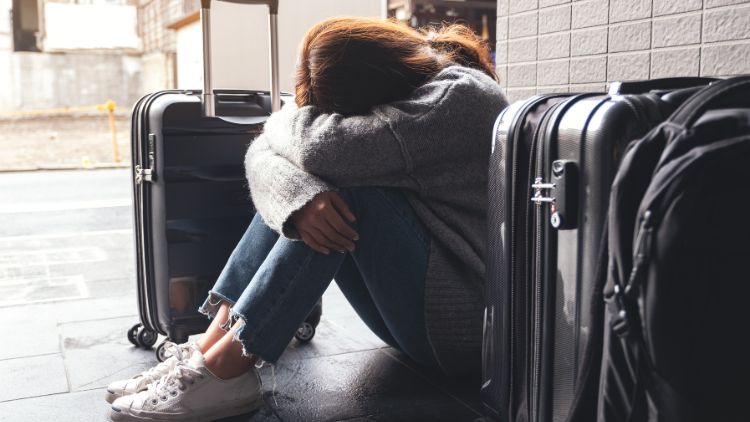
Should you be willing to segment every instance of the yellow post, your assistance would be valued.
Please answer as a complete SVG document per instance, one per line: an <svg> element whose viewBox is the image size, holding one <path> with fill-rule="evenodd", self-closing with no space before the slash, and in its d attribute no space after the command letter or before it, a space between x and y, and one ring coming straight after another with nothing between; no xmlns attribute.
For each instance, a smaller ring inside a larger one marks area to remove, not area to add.
<svg viewBox="0 0 750 422"><path fill-rule="evenodd" d="M114 160L117 164L121 162L117 140L115 114L116 105L114 101L110 100L106 102L106 109L108 110L109 122L112 138Z"/></svg>

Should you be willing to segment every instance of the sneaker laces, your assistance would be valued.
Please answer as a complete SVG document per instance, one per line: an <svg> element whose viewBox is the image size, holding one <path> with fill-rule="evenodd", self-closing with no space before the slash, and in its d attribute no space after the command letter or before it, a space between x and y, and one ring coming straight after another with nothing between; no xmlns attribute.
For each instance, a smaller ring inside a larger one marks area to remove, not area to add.
<svg viewBox="0 0 750 422"><path fill-rule="evenodd" d="M196 378L203 378L204 376L200 371L190 366L186 362L178 361L168 374L162 376L157 382L148 385L147 390L149 394L149 398L155 405L156 398L166 401L169 395L175 396L178 394L178 390L183 391L190 385L194 383Z"/></svg>
<svg viewBox="0 0 750 422"><path fill-rule="evenodd" d="M182 345L171 342L166 342L164 347L165 353L165 360L157 365L139 374L144 377L155 381L161 378L164 374L165 370L170 370L175 363L175 360L170 361L170 357L175 357L177 362L181 362L186 358L191 345L187 343Z"/></svg>

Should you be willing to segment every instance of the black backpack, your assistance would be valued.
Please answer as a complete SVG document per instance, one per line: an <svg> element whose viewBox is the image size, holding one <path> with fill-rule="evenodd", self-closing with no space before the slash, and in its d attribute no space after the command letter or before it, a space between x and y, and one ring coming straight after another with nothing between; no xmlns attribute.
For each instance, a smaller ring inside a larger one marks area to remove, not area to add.
<svg viewBox="0 0 750 422"><path fill-rule="evenodd" d="M602 365L598 421L680 421L750 421L750 77L739 77L714 83L691 97L665 122L631 145L620 166L611 191L608 228L610 259L605 297L609 308Z"/></svg>

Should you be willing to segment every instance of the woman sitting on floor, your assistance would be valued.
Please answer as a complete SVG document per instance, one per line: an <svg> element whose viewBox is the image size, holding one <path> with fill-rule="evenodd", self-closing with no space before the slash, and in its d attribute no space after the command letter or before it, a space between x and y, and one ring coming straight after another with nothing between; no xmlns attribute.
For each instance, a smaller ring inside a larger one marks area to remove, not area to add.
<svg viewBox="0 0 750 422"><path fill-rule="evenodd" d="M199 342L173 346L170 359L131 379L115 382L107 390L114 420L211 420L251 411L262 404L260 382L255 365L259 359L274 364L333 278L355 310L376 335L420 364L439 369L449 375L480 371L486 248L487 176L494 119L507 104L498 84L486 45L466 27L453 24L436 31L417 31L390 21L336 17L315 25L304 38L296 78L296 104L288 104L268 119L263 134L253 141L246 155L246 172L257 213L200 310L213 320Z"/></svg>

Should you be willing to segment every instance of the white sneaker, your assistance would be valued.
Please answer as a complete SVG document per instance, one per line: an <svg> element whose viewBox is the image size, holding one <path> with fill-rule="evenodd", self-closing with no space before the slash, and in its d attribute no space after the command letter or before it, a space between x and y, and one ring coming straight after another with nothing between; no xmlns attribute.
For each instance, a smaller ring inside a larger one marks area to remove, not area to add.
<svg viewBox="0 0 750 422"><path fill-rule="evenodd" d="M207 369L202 355L199 351L194 353L189 361L179 363L166 375L157 382L149 385L146 390L133 395L121 397L112 404L111 419L115 421L188 421L195 422L210 421L250 412L262 405L261 386L260 378L255 368L240 376L226 380L219 379Z"/></svg>
<svg viewBox="0 0 750 422"><path fill-rule="evenodd" d="M108 403L113 403L117 398L137 393L146 390L147 386L152 383L157 381L162 377L171 371L178 362L188 360L196 350L199 352L199 347L195 342L191 342L178 345L174 343L168 342L165 347L165 354L168 358L154 367L135 376L129 379L114 381L108 385L105 398Z"/></svg>

